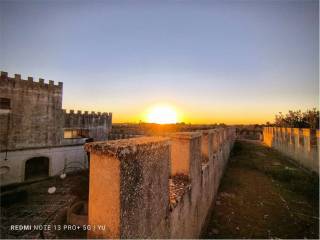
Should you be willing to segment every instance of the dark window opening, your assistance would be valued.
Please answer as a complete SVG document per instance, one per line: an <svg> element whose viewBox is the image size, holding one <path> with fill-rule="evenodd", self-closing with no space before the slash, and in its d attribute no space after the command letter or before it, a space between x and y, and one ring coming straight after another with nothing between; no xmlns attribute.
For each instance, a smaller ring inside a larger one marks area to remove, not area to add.
<svg viewBox="0 0 320 240"><path fill-rule="evenodd" d="M0 98L0 109L10 109L10 99L8 98Z"/></svg>
<svg viewBox="0 0 320 240"><path fill-rule="evenodd" d="M31 180L45 178L49 176L49 158L45 157L35 157L26 161L25 168L25 180Z"/></svg>

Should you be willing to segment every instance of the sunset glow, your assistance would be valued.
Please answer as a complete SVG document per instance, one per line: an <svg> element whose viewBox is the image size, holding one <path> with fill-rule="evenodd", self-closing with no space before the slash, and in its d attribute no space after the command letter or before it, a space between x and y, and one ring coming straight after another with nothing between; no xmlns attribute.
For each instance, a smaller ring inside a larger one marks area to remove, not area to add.
<svg viewBox="0 0 320 240"><path fill-rule="evenodd" d="M33 75L35 81L40 78L54 80L55 84L63 82L63 94L62 108L69 110L75 110L103 112L112 112L112 123L167 122L183 122L187 124L212 124L216 123L235 124L261 124L274 121L275 113L291 110L310 109L319 105L319 38L319 1L314 0L306 1L293 0L271 1L233 1L136 1L94 1L81 1L73 6L73 1L0 1L0 9L2 20L1 56L0 69L12 75L18 72L23 80ZM168 106L170 109L153 109L157 106ZM64 36L58 40L56 36Z"/></svg>
<svg viewBox="0 0 320 240"><path fill-rule="evenodd" d="M157 106L153 108L152 108L148 114L147 115L147 122L152 123L164 124L171 123L176 123L177 121L177 115L176 111L172 108L168 106Z"/></svg>

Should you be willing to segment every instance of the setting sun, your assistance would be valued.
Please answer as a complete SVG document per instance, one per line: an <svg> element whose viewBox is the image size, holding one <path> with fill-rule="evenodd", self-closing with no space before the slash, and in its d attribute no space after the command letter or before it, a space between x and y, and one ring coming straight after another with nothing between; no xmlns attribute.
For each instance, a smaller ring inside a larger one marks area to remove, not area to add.
<svg viewBox="0 0 320 240"><path fill-rule="evenodd" d="M159 106L152 108L148 114L147 115L147 121L150 123L166 124L169 123L176 123L177 121L177 115L176 111L172 108L168 106Z"/></svg>

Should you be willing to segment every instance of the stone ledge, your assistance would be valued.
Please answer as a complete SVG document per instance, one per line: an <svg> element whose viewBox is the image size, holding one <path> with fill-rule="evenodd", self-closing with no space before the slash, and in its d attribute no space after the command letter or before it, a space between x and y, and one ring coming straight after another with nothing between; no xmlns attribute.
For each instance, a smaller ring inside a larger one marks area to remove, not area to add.
<svg viewBox="0 0 320 240"><path fill-rule="evenodd" d="M191 139L201 137L201 132L180 132L179 133L175 133L168 135L171 137L169 138L184 139Z"/></svg>
<svg viewBox="0 0 320 240"><path fill-rule="evenodd" d="M204 130L201 130L197 131L205 135L212 134L216 132L218 132L218 130L216 129L208 129Z"/></svg>
<svg viewBox="0 0 320 240"><path fill-rule="evenodd" d="M135 153L138 149L143 151L148 150L153 150L164 146L168 146L170 143L170 139L163 137L137 137L139 138L134 138L117 140L97 142L89 143L85 144L85 151L92 152L100 154L105 154L113 156L126 156L124 155Z"/></svg>

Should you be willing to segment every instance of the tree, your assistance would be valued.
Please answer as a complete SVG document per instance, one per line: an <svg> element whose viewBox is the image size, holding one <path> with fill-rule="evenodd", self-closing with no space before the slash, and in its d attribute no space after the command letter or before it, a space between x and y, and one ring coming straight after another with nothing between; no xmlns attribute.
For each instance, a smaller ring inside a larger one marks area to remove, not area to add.
<svg viewBox="0 0 320 240"><path fill-rule="evenodd" d="M304 112L300 111L302 110L294 111L290 110L286 115L283 115L281 111L280 113L275 116L275 122L274 124L279 127L285 127L300 128L304 128L319 129L319 112L320 111L315 108L311 109L313 110L308 110Z"/></svg>

